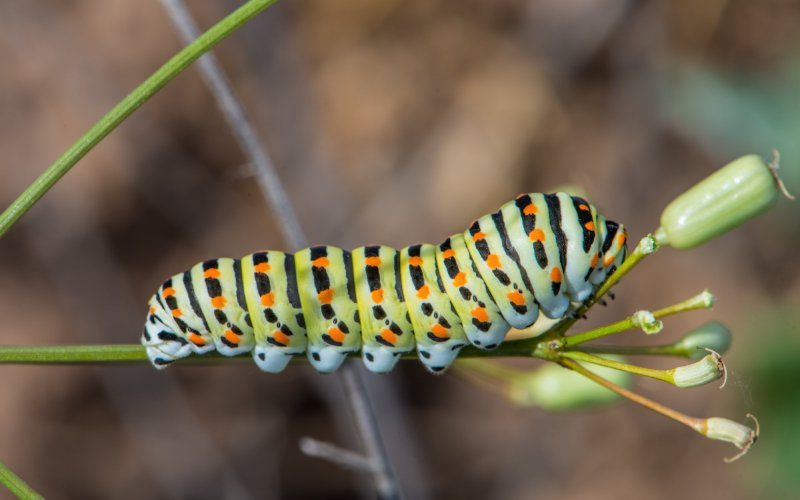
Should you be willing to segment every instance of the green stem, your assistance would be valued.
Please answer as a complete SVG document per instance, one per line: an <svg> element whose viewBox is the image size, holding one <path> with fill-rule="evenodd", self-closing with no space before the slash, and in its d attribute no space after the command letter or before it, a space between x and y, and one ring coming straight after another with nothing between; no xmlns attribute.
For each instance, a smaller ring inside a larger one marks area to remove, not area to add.
<svg viewBox="0 0 800 500"><path fill-rule="evenodd" d="M76 345L54 346L0 346L0 364L120 364L149 362L144 348L139 344L117 344L115 345ZM481 350L470 346L463 349L458 356L462 358L500 357L529 357L536 344L532 339L505 342L493 351ZM249 353L234 357L225 357L214 351L207 354L189 356L179 363L231 361L239 361L251 358ZM403 355L403 359L417 359L417 354L414 352ZM299 362L305 362L305 356L297 356L293 359ZM359 357L361 353L351 353L350 357Z"/></svg>
<svg viewBox="0 0 800 500"><path fill-rule="evenodd" d="M560 353L561 357L585 362L618 370L663 381L674 385L672 370L659 370L636 366L582 352L570 351Z"/></svg>
<svg viewBox="0 0 800 500"><path fill-rule="evenodd" d="M567 331L593 306L626 274L632 270L639 262L649 255L657 251L659 247L655 239L652 235L648 234L640 240L636 247L615 272L611 274L599 289L595 293L591 298L574 313L572 318L564 319L543 335L545 335L549 338L557 338Z"/></svg>
<svg viewBox="0 0 800 500"><path fill-rule="evenodd" d="M44 497L31 488L28 484L2 463L0 463L0 484L4 485L8 490L18 498L28 500L43 499Z"/></svg>
<svg viewBox="0 0 800 500"><path fill-rule="evenodd" d="M583 367L581 364L569 359L561 359L560 364L581 374L586 377L626 398L651 410L685 425L705 435L705 429L707 429L706 420L691 417L647 398L615 384Z"/></svg>
<svg viewBox="0 0 800 500"><path fill-rule="evenodd" d="M19 196L0 216L0 238L4 235L16 221L30 209L45 193L97 144L145 102L189 65L234 31L277 0L249 0L238 9L222 20L180 51L120 102L81 137Z"/></svg>
<svg viewBox="0 0 800 500"><path fill-rule="evenodd" d="M630 256L628 256L620 266L603 284L597 291L594 296L594 302L604 296L617 282L643 259L658 250L658 246L655 239L652 235L648 235L641 239Z"/></svg>
<svg viewBox="0 0 800 500"><path fill-rule="evenodd" d="M618 346L606 345L596 346L577 346L574 351L599 354L616 354L632 356L640 355L665 356L673 356L689 358L687 351L678 348L673 344L668 345L646 346Z"/></svg>
<svg viewBox="0 0 800 500"><path fill-rule="evenodd" d="M0 364L38 364L61 363L73 364L90 363L119 363L142 362L148 361L144 348L138 344L125 344L121 345L79 345L57 346L0 346Z"/></svg>
<svg viewBox="0 0 800 500"><path fill-rule="evenodd" d="M564 347L571 347L586 342L628 330L636 327L632 317L629 317L621 321L582 333L563 338Z"/></svg>
<svg viewBox="0 0 800 500"><path fill-rule="evenodd" d="M564 347L572 347L593 340L635 328L640 328L641 325L637 318L638 312L621 321L582 333L563 338ZM712 308L714 300L712 295L706 290L695 296L673 305L652 312L653 318L657 319L676 314L693 310Z"/></svg>

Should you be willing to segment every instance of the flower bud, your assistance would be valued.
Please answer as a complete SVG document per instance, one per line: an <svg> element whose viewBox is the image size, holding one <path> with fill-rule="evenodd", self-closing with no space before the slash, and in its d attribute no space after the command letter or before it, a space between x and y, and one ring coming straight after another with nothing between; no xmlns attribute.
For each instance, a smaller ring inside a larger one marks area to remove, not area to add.
<svg viewBox="0 0 800 500"><path fill-rule="evenodd" d="M634 326L643 330L644 334L651 335L660 332L663 328L663 323L654 316L652 312L644 310L635 312L631 317L631 320Z"/></svg>
<svg viewBox="0 0 800 500"><path fill-rule="evenodd" d="M694 186L671 202L662 213L661 226L654 235L659 244L668 244L674 248L685 249L697 246L735 227L766 210L776 202L781 187L773 166L768 166L759 156L749 155L738 158Z"/></svg>
<svg viewBox="0 0 800 500"><path fill-rule="evenodd" d="M677 353L693 360L702 358L706 353L705 348L720 353L725 353L730 347L732 338L728 329L723 325L716 321L710 321L691 331L673 345Z"/></svg>
<svg viewBox="0 0 800 500"><path fill-rule="evenodd" d="M673 380L675 385L680 388L685 388L694 387L706 384L719 378L725 373L725 368L721 358L717 353L710 353L697 362L684 366L673 369Z"/></svg>
<svg viewBox="0 0 800 500"><path fill-rule="evenodd" d="M554 364L548 364L532 372L514 379L509 385L508 396L514 403L523 406L535 406L552 411L566 411L584 409L604 405L617 401L621 396L575 372ZM589 364L586 368L616 384L628 388L632 386L632 374L609 368ZM620 360L623 358L608 356L610 358Z"/></svg>

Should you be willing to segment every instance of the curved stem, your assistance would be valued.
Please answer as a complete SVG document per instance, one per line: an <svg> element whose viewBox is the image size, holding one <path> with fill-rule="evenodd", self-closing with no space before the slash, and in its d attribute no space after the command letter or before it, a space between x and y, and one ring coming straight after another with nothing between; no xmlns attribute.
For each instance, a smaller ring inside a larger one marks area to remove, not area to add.
<svg viewBox="0 0 800 500"><path fill-rule="evenodd" d="M22 499L33 500L43 499L44 497L31 488L28 484L6 466L0 462L0 484L4 485L6 488L18 498Z"/></svg>
<svg viewBox="0 0 800 500"><path fill-rule="evenodd" d="M23 215L63 176L98 143L159 90L199 57L234 31L277 0L249 0L238 9L212 27L192 43L181 50L115 106L51 165L0 215L0 238Z"/></svg>

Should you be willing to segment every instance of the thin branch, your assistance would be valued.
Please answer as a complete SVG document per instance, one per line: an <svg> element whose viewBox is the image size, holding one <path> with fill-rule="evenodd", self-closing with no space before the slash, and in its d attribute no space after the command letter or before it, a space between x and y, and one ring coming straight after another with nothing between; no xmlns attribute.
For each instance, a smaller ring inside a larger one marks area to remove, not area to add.
<svg viewBox="0 0 800 500"><path fill-rule="evenodd" d="M299 442L299 446L302 452L309 456L323 459L337 464L345 468L367 472L374 472L374 463L367 457L363 455L327 442L319 441L310 437L302 437Z"/></svg>
<svg viewBox="0 0 800 500"><path fill-rule="evenodd" d="M35 500L44 499L44 497L42 496L33 489L23 480L6 466L0 462L0 484L4 485L8 490L20 499Z"/></svg>
<svg viewBox="0 0 800 500"><path fill-rule="evenodd" d="M307 246L307 239L290 204L281 182L265 150L261 145L247 115L235 96L223 72L212 55L208 53L200 62L200 70L236 138L255 170L256 178L264 197L277 217L284 237L292 251ZM356 418L356 422L369 457L376 465L373 474L376 489L381 498L398 498L400 494L394 479L374 412L367 402L368 398L359 373L351 366L345 365L341 370L344 376L346 393ZM197 35L198 31L190 14L181 0L161 0L164 6L185 42L190 43Z"/></svg>
<svg viewBox="0 0 800 500"><path fill-rule="evenodd" d="M261 145L254 127L212 52L208 52L198 59L198 67L202 76L212 93L234 137L249 160L256 176L262 195L281 226L281 231L289 246L295 250L307 246L307 241L268 153ZM190 44L201 34L182 0L160 0L184 43Z"/></svg>
<svg viewBox="0 0 800 500"><path fill-rule="evenodd" d="M234 31L277 0L249 0L238 9L212 27L174 56L115 106L38 177L0 216L0 238L21 217L62 177L97 144L137 109L195 60Z"/></svg>

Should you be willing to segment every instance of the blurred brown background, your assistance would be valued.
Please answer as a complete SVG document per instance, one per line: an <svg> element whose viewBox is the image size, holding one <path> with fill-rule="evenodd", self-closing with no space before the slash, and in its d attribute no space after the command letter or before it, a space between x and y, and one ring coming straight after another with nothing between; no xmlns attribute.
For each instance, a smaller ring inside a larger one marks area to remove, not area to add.
<svg viewBox="0 0 800 500"><path fill-rule="evenodd" d="M581 186L605 215L626 224L634 241L657 226L660 211L671 198L724 163L742 154L780 149L788 188L800 193L800 3L791 1L471 1L322 0L278 3L220 45L216 52L271 154L310 241L352 247L372 242L401 246L421 241L436 242L522 192L547 191L567 184ZM734 332L729 385L681 391L652 381L641 381L640 391L693 415L741 418L749 411L761 417L763 437L749 455L731 466L721 462L734 451L629 403L585 413L557 414L517 407L454 376L430 377L418 363L407 363L371 385L395 466L408 498L792 498L800 487L800 334L797 205L781 199L776 210L691 253L665 249L622 282L612 307L592 312L591 324L617 319L639 308L658 308L710 288L719 299L715 310L669 319L660 340L672 339L709 318L722 319ZM0 242L0 343L28 345L137 342L146 299L166 277L206 258L285 248L241 153L197 72L191 68L165 88L91 153ZM0 367L0 459L50 498L349 498L364 494L363 477L299 453L297 441L306 435L352 446L345 434L351 415L330 403L341 398L338 380L298 365L275 377L243 366L178 367L157 373L149 367ZM30 1L0 1L0 202L4 207L88 127L181 46L159 2ZM193 2L189 6L204 28L236 7L236 2ZM379 402L388 390L397 392L399 408ZM618 342L641 340L633 333Z"/></svg>

